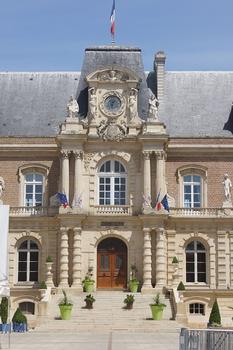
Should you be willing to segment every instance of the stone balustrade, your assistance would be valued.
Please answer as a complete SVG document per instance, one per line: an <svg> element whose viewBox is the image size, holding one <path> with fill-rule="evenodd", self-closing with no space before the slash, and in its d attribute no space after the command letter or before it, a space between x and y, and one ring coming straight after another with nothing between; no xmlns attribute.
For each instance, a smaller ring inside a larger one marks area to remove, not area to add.
<svg viewBox="0 0 233 350"><path fill-rule="evenodd" d="M10 215L11 217L30 216L52 216L58 213L58 208L42 207L10 207Z"/></svg>
<svg viewBox="0 0 233 350"><path fill-rule="evenodd" d="M98 206L94 206L94 215L111 215L115 216L120 215L130 215L132 214L132 210L130 206L124 205L119 206L117 205L96 205Z"/></svg>

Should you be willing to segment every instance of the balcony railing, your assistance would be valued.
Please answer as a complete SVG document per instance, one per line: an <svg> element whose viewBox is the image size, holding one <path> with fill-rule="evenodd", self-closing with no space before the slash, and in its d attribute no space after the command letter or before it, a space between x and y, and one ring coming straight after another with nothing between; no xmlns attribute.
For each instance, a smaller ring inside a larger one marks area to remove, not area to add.
<svg viewBox="0 0 233 350"><path fill-rule="evenodd" d="M170 210L170 214L171 216L188 217L221 217L226 216L233 215L233 210L230 208L171 208Z"/></svg>
<svg viewBox="0 0 233 350"><path fill-rule="evenodd" d="M48 207L10 207L10 216L12 217L25 216L29 217L30 216L52 216L58 213L58 208Z"/></svg>
<svg viewBox="0 0 233 350"><path fill-rule="evenodd" d="M94 206L94 215L117 215L131 215L132 213L132 209L130 206L124 205L119 206L117 205L96 205L98 206Z"/></svg>

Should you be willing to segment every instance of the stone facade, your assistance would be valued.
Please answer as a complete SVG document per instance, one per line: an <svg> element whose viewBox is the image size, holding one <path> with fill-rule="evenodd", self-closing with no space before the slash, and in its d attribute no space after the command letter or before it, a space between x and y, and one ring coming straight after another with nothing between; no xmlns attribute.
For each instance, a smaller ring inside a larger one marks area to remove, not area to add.
<svg viewBox="0 0 233 350"><path fill-rule="evenodd" d="M82 282L89 268L92 268L96 288L102 288L99 279L98 245L107 238L118 238L127 246L126 282L130 279L131 266L136 265L142 293L168 290L177 313L177 319L192 324L201 325L206 324L214 299L218 297L225 324L230 324L231 320L228 309L233 288L233 208L224 208L223 176L226 172L231 177L233 170L232 158L233 140L231 136L206 138L199 137L187 138L178 138L168 133L165 125L160 119L159 111L166 95L165 72L165 55L161 52L156 55L157 73L154 83L157 87L158 116L155 108L153 118L149 103L152 92L145 88L146 77L143 71L136 70L133 58L134 50L119 48L89 49L96 53L101 52L101 62L87 69L88 57L85 62L76 98L70 99L59 131L53 135L24 136L19 134L9 138L7 134L0 138L0 174L5 179L4 203L10 205L10 222L9 275L14 307L23 302L35 303L34 315L43 315L47 298L41 294L38 283L45 280L54 293L60 288L69 288L76 293L82 290ZM57 192L66 194L68 205L59 205L55 196ZM202 304L205 308L204 315L200 312L191 312L190 304ZM181 298L175 291L180 280L187 286ZM155 207L166 195L170 209ZM22 244L29 241L36 243L37 248L23 248ZM32 181L27 179L27 175L42 174L42 182L34 177ZM82 116L83 107L82 94L86 96L87 110ZM101 170L106 162L112 167L110 172ZM52 269L46 262L48 255L53 259ZM125 60L129 52L129 65L119 63ZM172 263L174 256L179 260L177 264ZM38 277L31 276L38 269ZM193 248L188 248L192 242L196 242ZM150 118L145 118L145 113L150 113ZM122 166L121 170L115 170L117 166ZM43 190L36 189L40 184ZM140 52L135 49L135 56ZM182 122L177 126L182 129ZM116 63L120 56L122 60Z"/></svg>

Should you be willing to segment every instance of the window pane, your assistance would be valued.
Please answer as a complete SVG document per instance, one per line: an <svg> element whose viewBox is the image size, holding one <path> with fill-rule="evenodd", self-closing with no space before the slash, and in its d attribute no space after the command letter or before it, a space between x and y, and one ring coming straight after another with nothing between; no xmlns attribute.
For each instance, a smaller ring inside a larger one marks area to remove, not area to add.
<svg viewBox="0 0 233 350"><path fill-rule="evenodd" d="M103 270L109 270L109 256L107 255L101 255L100 264L100 269Z"/></svg>
<svg viewBox="0 0 233 350"><path fill-rule="evenodd" d="M196 245L197 243L197 250L201 250L205 251L205 247L204 246L201 242L197 241Z"/></svg>
<svg viewBox="0 0 233 350"><path fill-rule="evenodd" d="M191 193L191 186L189 185L185 185L184 188L184 193L187 194Z"/></svg>
<svg viewBox="0 0 233 350"><path fill-rule="evenodd" d="M36 203L42 203L42 195L40 194L36 194L35 197Z"/></svg>
<svg viewBox="0 0 233 350"><path fill-rule="evenodd" d="M186 281L189 282L194 282L194 276L195 278L194 273L187 273L186 276Z"/></svg>
<svg viewBox="0 0 233 350"><path fill-rule="evenodd" d="M38 281L38 272L30 272L30 281L34 281L34 282Z"/></svg>
<svg viewBox="0 0 233 350"><path fill-rule="evenodd" d="M18 269L20 272L24 272L27 271L27 263L25 262L19 262L18 265Z"/></svg>
<svg viewBox="0 0 233 350"><path fill-rule="evenodd" d="M204 253L197 253L197 258L198 262L205 262L206 260L206 254Z"/></svg>
<svg viewBox="0 0 233 350"><path fill-rule="evenodd" d="M30 262L30 271L37 272L38 270L38 262Z"/></svg>
<svg viewBox="0 0 233 350"><path fill-rule="evenodd" d="M106 184L110 184L110 178L106 178L105 180Z"/></svg>
<svg viewBox="0 0 233 350"><path fill-rule="evenodd" d="M35 192L38 193L42 193L42 185L36 185L35 188Z"/></svg>
<svg viewBox="0 0 233 350"><path fill-rule="evenodd" d="M104 178L100 178L100 183L103 184L104 182Z"/></svg>
<svg viewBox="0 0 233 350"><path fill-rule="evenodd" d="M111 171L111 163L112 162L108 161L104 164L106 164L106 170L104 171L109 172Z"/></svg>
<svg viewBox="0 0 233 350"><path fill-rule="evenodd" d="M38 182L43 182L43 175L39 174L35 174L35 180Z"/></svg>
<svg viewBox="0 0 233 350"><path fill-rule="evenodd" d="M121 163L120 165L120 172L123 173L125 172L125 169Z"/></svg>
<svg viewBox="0 0 233 350"><path fill-rule="evenodd" d="M206 274L204 273L198 273L198 282L201 282L206 283Z"/></svg>
<svg viewBox="0 0 233 350"><path fill-rule="evenodd" d="M193 272L193 274L195 270L195 266L194 263L186 263L186 271L189 272Z"/></svg>
<svg viewBox="0 0 233 350"><path fill-rule="evenodd" d="M26 181L28 182L32 182L33 180L33 174L27 174L25 177Z"/></svg>
<svg viewBox="0 0 233 350"><path fill-rule="evenodd" d="M38 246L36 242L32 240L30 240L30 249L37 249L38 251Z"/></svg>
<svg viewBox="0 0 233 350"><path fill-rule="evenodd" d="M115 161L114 164L114 172L119 172L120 170L120 165L118 161Z"/></svg>
<svg viewBox="0 0 233 350"><path fill-rule="evenodd" d="M190 175L186 175L185 177L184 175L184 182L191 182L191 176Z"/></svg>
<svg viewBox="0 0 233 350"><path fill-rule="evenodd" d="M201 180L201 177L197 175L194 175L193 178L194 183L195 182L199 182L200 184Z"/></svg>
<svg viewBox="0 0 233 350"><path fill-rule="evenodd" d="M26 193L33 193L33 185L28 185L27 183L26 188Z"/></svg>
<svg viewBox="0 0 233 350"><path fill-rule="evenodd" d="M186 250L194 250L194 241L192 241L192 242L188 244Z"/></svg>
<svg viewBox="0 0 233 350"><path fill-rule="evenodd" d="M26 272L18 272L18 281L21 282L26 281L27 280L27 276Z"/></svg>
<svg viewBox="0 0 233 350"><path fill-rule="evenodd" d="M27 241L23 241L25 242L22 242L19 248L20 249L27 249Z"/></svg>
<svg viewBox="0 0 233 350"><path fill-rule="evenodd" d="M19 261L26 261L27 259L27 252L19 252Z"/></svg>

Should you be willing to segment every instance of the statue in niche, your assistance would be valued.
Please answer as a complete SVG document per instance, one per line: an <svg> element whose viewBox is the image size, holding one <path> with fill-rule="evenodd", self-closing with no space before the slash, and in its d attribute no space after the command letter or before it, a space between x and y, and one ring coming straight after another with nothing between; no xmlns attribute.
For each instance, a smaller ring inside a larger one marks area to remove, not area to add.
<svg viewBox="0 0 233 350"><path fill-rule="evenodd" d="M225 174L224 177L224 181L222 183L224 186L224 191L225 201L226 201L230 202L231 200L231 192L232 184L230 179L229 178L228 174Z"/></svg>
<svg viewBox="0 0 233 350"><path fill-rule="evenodd" d="M5 189L5 182L3 178L1 176L0 178L0 204L4 204L3 203L1 199L2 196Z"/></svg>
<svg viewBox="0 0 233 350"><path fill-rule="evenodd" d="M67 105L67 109L68 117L71 118L76 118L78 115L79 110L79 106L76 100L73 96L71 96Z"/></svg>
<svg viewBox="0 0 233 350"><path fill-rule="evenodd" d="M97 109L97 100L96 91L94 87L90 88L89 87L88 93L89 91L89 108L91 119L93 119L95 117Z"/></svg>
<svg viewBox="0 0 233 350"><path fill-rule="evenodd" d="M112 70L109 71L109 76L110 80L114 81L117 80L116 71Z"/></svg>
<svg viewBox="0 0 233 350"><path fill-rule="evenodd" d="M130 92L129 101L130 120L130 121L134 121L137 117L137 96L138 90L133 88L132 88Z"/></svg>
<svg viewBox="0 0 233 350"><path fill-rule="evenodd" d="M155 96L156 95L152 94L149 99L149 119L153 119L158 120L158 110L159 102Z"/></svg>

